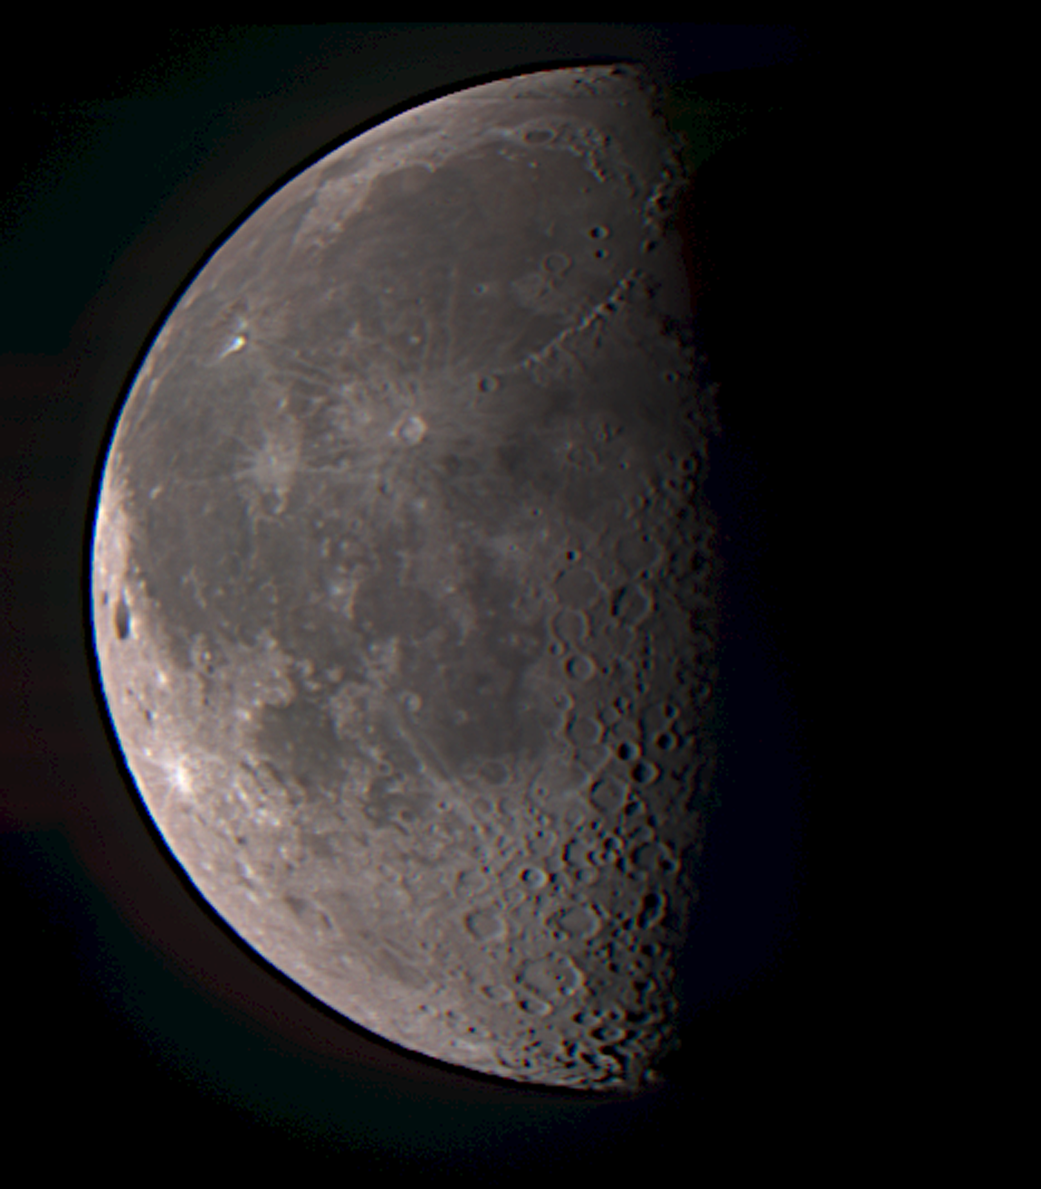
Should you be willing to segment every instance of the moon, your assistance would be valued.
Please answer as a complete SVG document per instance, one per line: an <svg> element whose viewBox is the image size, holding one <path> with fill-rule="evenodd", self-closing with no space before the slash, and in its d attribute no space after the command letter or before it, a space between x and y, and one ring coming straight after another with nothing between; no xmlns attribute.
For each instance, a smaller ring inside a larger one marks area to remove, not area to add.
<svg viewBox="0 0 1041 1189"><path fill-rule="evenodd" d="M715 765L709 718L715 669L715 519L702 490L716 417L692 347L690 298L673 217L688 180L650 80L639 67L595 65L499 79L420 105L342 144L273 193L213 254L167 317L134 379L110 443L95 515L91 596L96 655L109 712L140 798L175 858L207 901L256 952L321 1002L387 1040L453 1065L524 1082L596 1090L642 1086L675 1043L675 961L688 933Z"/></svg>

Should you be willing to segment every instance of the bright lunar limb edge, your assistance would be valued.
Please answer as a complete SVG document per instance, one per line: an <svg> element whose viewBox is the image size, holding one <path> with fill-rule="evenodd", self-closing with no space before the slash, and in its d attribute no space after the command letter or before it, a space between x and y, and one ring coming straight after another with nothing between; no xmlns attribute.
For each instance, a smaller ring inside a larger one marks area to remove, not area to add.
<svg viewBox="0 0 1041 1189"><path fill-rule="evenodd" d="M541 71L484 84L415 108L343 144L277 191L209 258L163 326L132 385L108 451L94 529L91 591L95 646L108 709L141 798L175 858L207 901L264 959L341 1015L408 1049L486 1074L555 1086L602 1090L643 1085L675 1042L674 963L689 930L696 864L712 799L714 756L710 718L715 667L715 523L703 486L715 415L692 345L690 297L672 223L685 175L647 75L631 65Z"/></svg>

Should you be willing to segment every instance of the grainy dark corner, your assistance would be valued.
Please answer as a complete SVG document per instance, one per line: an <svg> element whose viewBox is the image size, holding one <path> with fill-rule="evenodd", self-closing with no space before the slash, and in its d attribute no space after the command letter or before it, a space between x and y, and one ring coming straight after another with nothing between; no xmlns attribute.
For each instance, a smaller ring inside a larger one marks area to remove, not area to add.
<svg viewBox="0 0 1041 1189"><path fill-rule="evenodd" d="M107 697L142 796L181 864L208 900L254 948L318 998L383 1037L464 1067L526 1081L582 1088L636 1087L647 1080L673 1037L672 960L685 935L713 754L701 717L713 676L713 517L700 492L713 420L698 386L684 271L668 220L683 185L682 164L645 77L630 67L549 71L484 85L415 109L343 145L280 190L210 260L175 309L137 377L117 430L101 494L94 554L95 627Z"/></svg>

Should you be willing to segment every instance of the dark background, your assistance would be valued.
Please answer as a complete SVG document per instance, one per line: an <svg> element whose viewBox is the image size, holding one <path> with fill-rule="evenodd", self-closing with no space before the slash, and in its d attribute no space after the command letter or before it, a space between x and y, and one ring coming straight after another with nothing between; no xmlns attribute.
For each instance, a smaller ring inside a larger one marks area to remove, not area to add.
<svg viewBox="0 0 1041 1189"><path fill-rule="evenodd" d="M849 576L839 565L854 365L841 351L851 178L842 169L857 81L851 50L832 30L798 26L492 24L127 27L61 24L12 38L5 84L0 213L0 781L0 860L6 1132L41 1145L39 1159L211 1168L216 1160L244 1176L276 1169L600 1176L636 1162L650 1172L725 1159L730 1173L762 1166L789 1171L848 1118L860 1089L870 1030L851 965L843 877L855 761L838 755L850 625L841 613ZM133 798L99 698L85 611L88 536L104 448L129 382L163 316L214 244L259 196L349 132L413 101L498 73L610 57L644 60L668 88L670 119L688 131L696 177L683 215L708 378L718 382L723 435L716 443L709 488L723 525L726 596L720 683L724 754L692 942L683 973L684 1043L656 1092L609 1101L504 1084L422 1060L344 1024L251 957L181 880Z"/></svg>

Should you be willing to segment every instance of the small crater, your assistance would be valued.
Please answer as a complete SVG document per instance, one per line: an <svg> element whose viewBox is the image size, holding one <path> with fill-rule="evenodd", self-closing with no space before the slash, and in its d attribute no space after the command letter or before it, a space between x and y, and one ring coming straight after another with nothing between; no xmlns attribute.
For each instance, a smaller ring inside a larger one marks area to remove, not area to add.
<svg viewBox="0 0 1041 1189"><path fill-rule="evenodd" d="M608 763L611 757L608 748L601 743L583 745L576 745L575 761L585 772L590 780L596 777Z"/></svg>
<svg viewBox="0 0 1041 1189"><path fill-rule="evenodd" d="M615 553L621 565L631 573L639 572L651 566L657 559L661 551L657 541L647 533L624 536L616 546Z"/></svg>
<svg viewBox="0 0 1041 1189"><path fill-rule="evenodd" d="M478 941L485 943L503 939L506 934L506 927L505 922L499 914L490 910L480 910L469 915L466 919L466 925L469 931Z"/></svg>
<svg viewBox="0 0 1041 1189"><path fill-rule="evenodd" d="M574 743L580 748L591 747L600 742L603 734L602 724L596 719L588 716L579 716L572 723L569 729L569 734Z"/></svg>
<svg viewBox="0 0 1041 1189"><path fill-rule="evenodd" d="M532 273L518 278L511 282L510 288L519 304L529 309L537 309L548 293L552 291L553 281L538 273Z"/></svg>
<svg viewBox="0 0 1041 1189"><path fill-rule="evenodd" d="M573 607L583 607L592 602L599 592L598 582L592 572L587 569L580 567L568 570L561 574L556 583L557 594L563 604Z"/></svg>
<svg viewBox="0 0 1041 1189"><path fill-rule="evenodd" d="M667 903L665 896L656 890L645 895L642 901L636 923L640 929L648 929L658 924L664 919Z"/></svg>
<svg viewBox="0 0 1041 1189"><path fill-rule="evenodd" d="M616 835L610 834L603 839L598 850L593 853L594 861L599 864L610 866L618 864L622 856L623 847L621 841Z"/></svg>
<svg viewBox="0 0 1041 1189"><path fill-rule="evenodd" d="M545 1016L551 1013L553 1007L548 1003L535 997L529 997L520 1002L521 1008L530 1015L541 1017Z"/></svg>
<svg viewBox="0 0 1041 1189"><path fill-rule="evenodd" d="M483 872L474 870L460 872L456 880L456 894L464 898L472 898L478 895L487 888L487 880Z"/></svg>
<svg viewBox="0 0 1041 1189"><path fill-rule="evenodd" d="M605 1025L593 1030L590 1034L593 1038L600 1041L605 1044L614 1044L625 1040L629 1035L629 1030L615 1025Z"/></svg>
<svg viewBox="0 0 1041 1189"><path fill-rule="evenodd" d="M527 964L521 974L521 982L541 997L551 999L574 994L583 981L582 974L566 955L554 954Z"/></svg>
<svg viewBox="0 0 1041 1189"><path fill-rule="evenodd" d="M651 843L638 848L633 855L634 866L639 870L650 873L654 871L658 866L662 857L662 851L660 845L656 843Z"/></svg>
<svg viewBox="0 0 1041 1189"><path fill-rule="evenodd" d="M626 740L619 744L616 750L617 757L624 761L632 761L638 759L642 753L639 744L631 740Z"/></svg>
<svg viewBox="0 0 1041 1189"><path fill-rule="evenodd" d="M568 451L567 460L572 466L581 471L592 471L600 465L600 459L596 452L584 446L578 445Z"/></svg>
<svg viewBox="0 0 1041 1189"><path fill-rule="evenodd" d="M591 238L598 239L602 239L607 238L610 234L610 230L607 226L601 225L597 225L590 229L589 234Z"/></svg>
<svg viewBox="0 0 1041 1189"><path fill-rule="evenodd" d="M542 262L542 268L547 272L555 276L560 277L566 274L570 269L572 265L571 259L567 254L554 252L546 256Z"/></svg>
<svg viewBox="0 0 1041 1189"><path fill-rule="evenodd" d="M603 260L608 258L609 253L606 249L600 248L594 252L594 257L599 260Z"/></svg>
<svg viewBox="0 0 1041 1189"><path fill-rule="evenodd" d="M495 392L500 388L500 381L498 377L494 375L487 375L480 378L477 385L479 391L486 394Z"/></svg>
<svg viewBox="0 0 1041 1189"><path fill-rule="evenodd" d="M556 924L571 937L577 940L589 940L599 932L601 925L600 919L593 910L582 905L568 909L556 918Z"/></svg>
<svg viewBox="0 0 1041 1189"><path fill-rule="evenodd" d="M596 674L596 666L590 658L584 655L579 655L571 658L566 665L567 675L577 681L584 682L589 680Z"/></svg>
<svg viewBox="0 0 1041 1189"><path fill-rule="evenodd" d="M494 786L499 786L505 784L509 776L509 770L505 764L500 761L494 760L481 765L480 774L484 781Z"/></svg>
<svg viewBox="0 0 1041 1189"><path fill-rule="evenodd" d="M604 419L596 423L593 433L595 440L605 445L614 441L624 432L624 428L619 421L611 419Z"/></svg>
<svg viewBox="0 0 1041 1189"><path fill-rule="evenodd" d="M428 426L421 417L413 415L408 417L397 430L397 437L407 445L412 446L418 445L426 435Z"/></svg>
<svg viewBox="0 0 1041 1189"><path fill-rule="evenodd" d="M659 770L657 766L651 762L646 760L641 760L635 764L631 770L631 776L634 781L639 784L646 785L654 782L657 778L659 774Z"/></svg>
<svg viewBox="0 0 1041 1189"><path fill-rule="evenodd" d="M514 994L512 990L505 986L497 984L492 984L482 988L484 995L490 1000L495 1003L506 1003L514 1000Z"/></svg>
<svg viewBox="0 0 1041 1189"><path fill-rule="evenodd" d="M531 792L540 802L547 801L566 802L584 782L584 773L569 761L559 759L549 762L531 783Z"/></svg>
<svg viewBox="0 0 1041 1189"><path fill-rule="evenodd" d="M523 885L528 889L535 890L542 888L548 883L548 876L545 871L537 867L530 867L524 869L520 874L520 878Z"/></svg>
<svg viewBox="0 0 1041 1189"><path fill-rule="evenodd" d="M130 611L125 599L121 597L120 601L117 605L114 614L114 625L117 636L120 640L126 640L130 633Z"/></svg>
<svg viewBox="0 0 1041 1189"><path fill-rule="evenodd" d="M621 621L623 625L635 627L645 620L652 610L652 603L650 595L641 587L637 585L630 585L620 591L612 607L612 614Z"/></svg>
<svg viewBox="0 0 1041 1189"><path fill-rule="evenodd" d="M554 621L554 630L560 638L572 644L576 644L586 638L589 633L588 620L583 612L568 608L560 613Z"/></svg>
<svg viewBox="0 0 1041 1189"><path fill-rule="evenodd" d="M567 694L565 690L559 690L551 702L544 703L539 709L537 713L538 720L547 731L558 734L566 728L569 712L573 701ZM544 772L539 780L549 779Z"/></svg>
<svg viewBox="0 0 1041 1189"><path fill-rule="evenodd" d="M626 800L627 792L626 786L618 780L612 779L607 779L598 782L591 791L591 799L594 805L605 813L612 814L618 811Z"/></svg>

